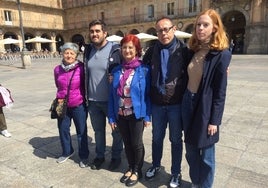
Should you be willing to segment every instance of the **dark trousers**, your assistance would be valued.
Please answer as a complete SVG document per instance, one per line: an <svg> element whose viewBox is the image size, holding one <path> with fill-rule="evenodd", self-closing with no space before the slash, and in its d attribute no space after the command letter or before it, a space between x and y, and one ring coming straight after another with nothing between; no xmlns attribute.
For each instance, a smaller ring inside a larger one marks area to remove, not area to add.
<svg viewBox="0 0 268 188"><path fill-rule="evenodd" d="M7 126L5 118L2 107L0 107L0 131L6 130L7 128Z"/></svg>
<svg viewBox="0 0 268 188"><path fill-rule="evenodd" d="M117 124L119 129L122 136L125 147L125 151L129 165L129 168L136 172L141 172L141 169L143 165L144 159L145 149L144 151L143 137L143 133L144 129L143 120L139 119L136 119L134 115L130 115L128 116L119 116Z"/></svg>

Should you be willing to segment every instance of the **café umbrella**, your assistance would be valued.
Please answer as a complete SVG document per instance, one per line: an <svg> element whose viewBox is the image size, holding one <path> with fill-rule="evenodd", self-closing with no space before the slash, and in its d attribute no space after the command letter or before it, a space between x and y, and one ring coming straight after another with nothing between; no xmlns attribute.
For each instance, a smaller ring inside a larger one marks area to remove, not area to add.
<svg viewBox="0 0 268 188"><path fill-rule="evenodd" d="M0 40L0 44L18 44L22 42L23 41L11 38L6 38L2 40Z"/></svg>
<svg viewBox="0 0 268 188"><path fill-rule="evenodd" d="M44 38L40 37L35 37L30 39L29 39L24 42L27 43L49 43L56 42L56 41Z"/></svg>
<svg viewBox="0 0 268 188"><path fill-rule="evenodd" d="M175 36L178 38L189 38L193 35L192 34L185 32L177 30L175 32Z"/></svg>
<svg viewBox="0 0 268 188"><path fill-rule="evenodd" d="M140 39L141 42L145 42L158 39L158 37L156 37L156 36L145 33L140 33L135 35Z"/></svg>
<svg viewBox="0 0 268 188"><path fill-rule="evenodd" d="M116 35L113 35L109 36L105 39L109 40L107 41L120 42L123 37Z"/></svg>

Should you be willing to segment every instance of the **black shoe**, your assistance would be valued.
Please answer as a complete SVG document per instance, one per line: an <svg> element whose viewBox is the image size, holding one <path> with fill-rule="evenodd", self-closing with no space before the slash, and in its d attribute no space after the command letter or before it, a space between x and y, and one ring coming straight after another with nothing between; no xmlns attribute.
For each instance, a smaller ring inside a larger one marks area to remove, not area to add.
<svg viewBox="0 0 268 188"><path fill-rule="evenodd" d="M157 174L161 169L160 167L150 167L146 172L145 176L146 180L152 180Z"/></svg>
<svg viewBox="0 0 268 188"><path fill-rule="evenodd" d="M105 159L103 158L95 158L92 164L91 165L91 169L94 170L99 170L102 164L104 163Z"/></svg>
<svg viewBox="0 0 268 188"><path fill-rule="evenodd" d="M121 163L121 159L120 158L118 159L112 159L109 165L108 169L111 171L112 171L118 168Z"/></svg>
<svg viewBox="0 0 268 188"><path fill-rule="evenodd" d="M142 175L141 174L137 172L133 172L131 176L126 180L125 185L129 187L132 186L133 186L138 183L139 179L141 179L141 176L139 176L139 174ZM132 176L136 176L136 179L132 180L131 178Z"/></svg>
<svg viewBox="0 0 268 188"><path fill-rule="evenodd" d="M120 181L122 183L126 183L126 182L130 177L132 174L132 170L130 169L128 169L121 178Z"/></svg>

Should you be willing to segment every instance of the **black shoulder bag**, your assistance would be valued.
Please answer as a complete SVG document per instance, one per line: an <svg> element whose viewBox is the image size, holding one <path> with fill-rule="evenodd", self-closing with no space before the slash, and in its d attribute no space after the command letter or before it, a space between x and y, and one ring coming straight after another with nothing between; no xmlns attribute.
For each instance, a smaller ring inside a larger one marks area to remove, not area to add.
<svg viewBox="0 0 268 188"><path fill-rule="evenodd" d="M51 112L51 119L55 119L59 118L61 119L65 117L67 110L67 106L69 98L70 87L72 79L74 75L76 68L73 72L68 85L67 94L63 100L59 102L58 98L55 98L52 103L49 111Z"/></svg>

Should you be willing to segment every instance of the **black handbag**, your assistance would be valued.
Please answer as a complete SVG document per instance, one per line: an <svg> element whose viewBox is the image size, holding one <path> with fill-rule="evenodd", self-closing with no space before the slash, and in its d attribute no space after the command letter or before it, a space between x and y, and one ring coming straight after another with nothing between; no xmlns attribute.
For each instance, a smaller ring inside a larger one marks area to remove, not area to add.
<svg viewBox="0 0 268 188"><path fill-rule="evenodd" d="M67 110L67 100L65 99L63 99L59 102L57 98L55 98L52 103L50 109L51 115L51 119L63 118L66 114Z"/></svg>
<svg viewBox="0 0 268 188"><path fill-rule="evenodd" d="M73 76L74 76L75 70L74 70L70 79L68 86L67 94L65 98L65 99L58 100L58 98L56 98L53 100L49 111L50 111L51 115L51 119L59 119L57 118L61 119L65 117L67 111L67 107L69 96L70 87Z"/></svg>

